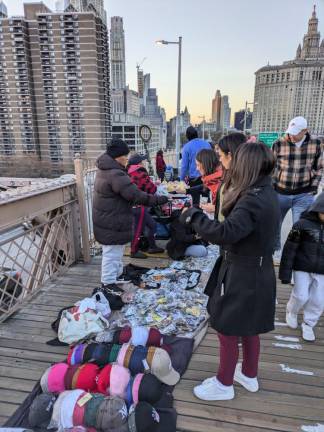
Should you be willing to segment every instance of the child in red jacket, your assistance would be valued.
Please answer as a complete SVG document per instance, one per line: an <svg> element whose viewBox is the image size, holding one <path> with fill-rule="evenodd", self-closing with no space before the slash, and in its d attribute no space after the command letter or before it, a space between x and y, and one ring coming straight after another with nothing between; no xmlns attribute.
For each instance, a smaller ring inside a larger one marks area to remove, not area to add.
<svg viewBox="0 0 324 432"><path fill-rule="evenodd" d="M143 259L147 258L147 255L139 251L139 242L141 236L147 228L149 246L148 253L152 254L164 252L164 249L158 247L155 242L156 223L150 214L149 209L143 206L137 206L132 209L134 221L134 233L133 240L131 244L131 257ZM132 181L140 190L153 195L156 193L157 188L150 178L148 173L143 164L143 162L148 157L135 154L130 157L128 164L128 173L130 176Z"/></svg>

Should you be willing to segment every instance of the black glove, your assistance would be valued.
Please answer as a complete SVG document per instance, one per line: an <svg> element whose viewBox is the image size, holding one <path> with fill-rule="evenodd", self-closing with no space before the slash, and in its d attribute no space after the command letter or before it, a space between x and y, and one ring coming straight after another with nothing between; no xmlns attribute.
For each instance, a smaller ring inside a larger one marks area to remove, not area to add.
<svg viewBox="0 0 324 432"><path fill-rule="evenodd" d="M161 195L163 196L158 196L158 205L162 205L167 203L168 201L168 197L166 196Z"/></svg>

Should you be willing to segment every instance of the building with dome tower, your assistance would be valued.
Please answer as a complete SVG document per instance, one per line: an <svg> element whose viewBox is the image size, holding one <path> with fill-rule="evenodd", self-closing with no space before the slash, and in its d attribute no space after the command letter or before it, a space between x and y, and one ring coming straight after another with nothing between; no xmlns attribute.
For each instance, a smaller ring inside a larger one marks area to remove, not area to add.
<svg viewBox="0 0 324 432"><path fill-rule="evenodd" d="M321 42L321 35L318 28L319 24L316 12L316 5L308 24L308 30L303 39L303 43L298 46L295 59L285 62L281 65L275 66L266 66L256 71L253 123L252 129L254 133L265 132L281 132L285 131L290 120L295 117L301 115L308 120L309 128L312 134L318 136L324 135L324 38Z"/></svg>

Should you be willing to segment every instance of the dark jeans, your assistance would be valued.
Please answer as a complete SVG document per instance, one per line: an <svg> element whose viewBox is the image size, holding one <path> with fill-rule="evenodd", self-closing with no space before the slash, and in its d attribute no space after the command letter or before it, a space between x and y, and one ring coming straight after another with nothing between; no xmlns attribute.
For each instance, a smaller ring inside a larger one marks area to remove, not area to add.
<svg viewBox="0 0 324 432"><path fill-rule="evenodd" d="M147 236L150 248L155 248L156 246L155 239L156 223L150 214L148 208L142 207L137 207L132 209L133 217L133 233L134 231L133 239L131 245L131 253L136 253L138 250L139 242L140 238L146 230L147 232Z"/></svg>
<svg viewBox="0 0 324 432"><path fill-rule="evenodd" d="M193 206L198 207L199 207L200 203L200 197L203 191L203 183L200 176L199 178L190 178L189 181L189 185L192 189L187 192L192 196L193 203Z"/></svg>
<svg viewBox="0 0 324 432"><path fill-rule="evenodd" d="M220 344L220 363L217 378L222 384L228 386L233 385L233 381L235 370L239 357L239 337L237 336L228 336L218 333ZM242 371L244 375L250 378L257 378L260 347L260 340L258 335L255 336L248 336L240 338L242 340L243 356Z"/></svg>

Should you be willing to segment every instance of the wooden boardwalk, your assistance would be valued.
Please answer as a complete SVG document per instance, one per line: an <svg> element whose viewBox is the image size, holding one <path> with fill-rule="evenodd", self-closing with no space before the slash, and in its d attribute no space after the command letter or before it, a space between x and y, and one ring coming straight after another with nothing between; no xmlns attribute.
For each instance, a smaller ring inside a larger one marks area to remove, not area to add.
<svg viewBox="0 0 324 432"><path fill-rule="evenodd" d="M199 382L215 373L218 362L218 342L215 334L211 329L193 356L188 370L174 392L178 414L178 430L198 432L237 431L243 432L264 431L322 431L323 429L301 428L305 426L324 425L324 321L323 316L317 331L317 343L303 343L299 330L293 331L282 325L284 321L285 306L289 295L290 287L279 286L277 314L277 320L279 324L274 332L262 337L262 354L260 368L260 378L261 390L254 395L236 386L236 398L232 401L212 403L199 401L192 395L192 388ZM0 325L0 426L16 410L20 403L24 400L44 371L51 363L64 360L68 348L46 346L45 342L55 336L50 327L50 323L56 318L59 309L71 304L90 293L100 280L100 259L94 259L90 265L79 264L71 268L66 274L45 287L33 301L5 323ZM166 260L150 259L144 262L150 267L165 264Z"/></svg>

